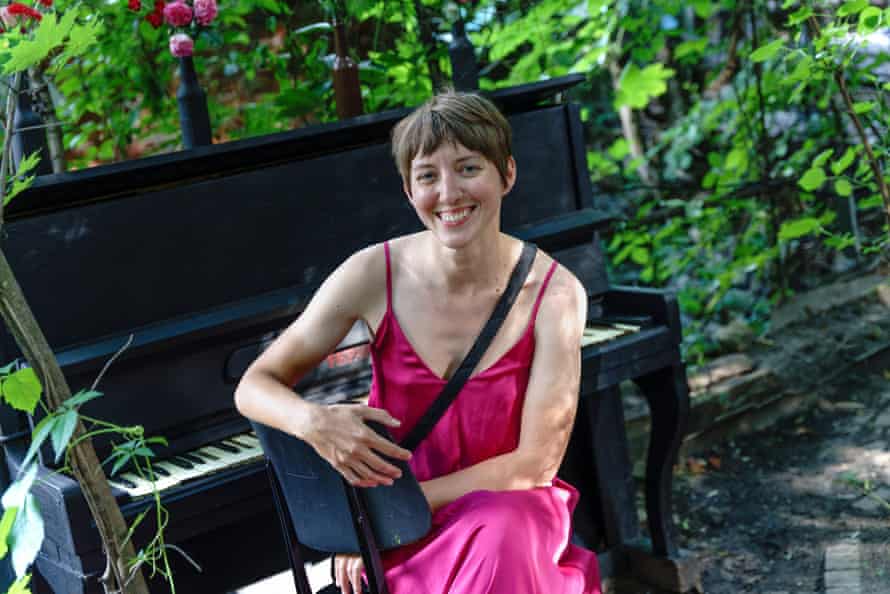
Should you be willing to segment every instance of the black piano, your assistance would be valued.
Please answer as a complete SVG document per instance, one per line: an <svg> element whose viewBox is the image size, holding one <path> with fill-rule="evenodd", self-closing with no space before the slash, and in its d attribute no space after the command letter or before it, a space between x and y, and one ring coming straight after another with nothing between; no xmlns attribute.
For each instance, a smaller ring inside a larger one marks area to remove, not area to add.
<svg viewBox="0 0 890 594"><path fill-rule="evenodd" d="M132 343L106 372L98 388L105 395L84 406L83 413L124 425L143 424L147 435L164 435L169 445L156 449L157 487L171 516L165 539L186 551L204 569L201 573L172 552L177 589L182 592L227 592L288 567L258 442L233 406L233 389L249 363L300 312L324 277L351 252L375 242L420 229L389 155L388 130L406 111L397 110L294 131L41 178L8 208L3 247L74 391L91 385L108 359L128 341ZM559 103L554 96L583 79L575 76L495 92L514 129L519 181L503 207L504 228L547 249L577 274L590 292L590 328L583 351L582 405L562 474L582 490L574 538L599 553L605 575L644 568L649 579L669 584L682 565L671 526L671 468L685 427L688 399L679 351L680 327L675 301L659 292L609 288L597 232L610 220L594 200L586 165L582 128L577 107ZM77 483L57 471L52 456L45 452L35 490L46 524L46 538L37 562L36 591L72 594L101 592L97 577L105 568L100 543ZM653 436L647 464L646 490L651 541L641 538L617 385L628 378L639 383L653 408ZM332 402L365 396L370 382L366 337L357 326L333 355L298 386L307 397ZM29 419L5 408L0 413L6 483L15 476L28 445ZM152 504L151 485L130 471L112 478L113 491L129 521ZM4 332L0 346L4 363L20 356L11 336ZM93 440L101 461L109 457L112 441L102 437ZM135 535L143 543L152 527L149 521ZM153 579L152 590L168 591L160 579Z"/></svg>

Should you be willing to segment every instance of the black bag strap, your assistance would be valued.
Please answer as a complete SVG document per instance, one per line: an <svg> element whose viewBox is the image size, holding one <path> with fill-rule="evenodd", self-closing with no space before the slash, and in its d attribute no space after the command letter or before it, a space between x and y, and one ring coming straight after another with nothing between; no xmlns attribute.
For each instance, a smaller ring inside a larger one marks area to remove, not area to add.
<svg viewBox="0 0 890 594"><path fill-rule="evenodd" d="M503 323L527 277L535 257L537 249L534 244L524 243L520 257L512 273L507 286L496 305L491 316L484 326L472 347L437 398L399 445L404 448L413 451L431 431L461 390Z"/></svg>

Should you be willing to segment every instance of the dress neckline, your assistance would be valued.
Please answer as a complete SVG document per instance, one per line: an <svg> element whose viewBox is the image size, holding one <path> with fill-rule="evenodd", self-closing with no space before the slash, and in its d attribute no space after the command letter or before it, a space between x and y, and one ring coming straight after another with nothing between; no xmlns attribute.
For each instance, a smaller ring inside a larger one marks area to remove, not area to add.
<svg viewBox="0 0 890 594"><path fill-rule="evenodd" d="M394 325L400 339L404 341L411 353L428 375L443 384L449 381L451 377L445 378L434 372L427 362L420 355L403 330L395 313L387 309L384 318L385 323ZM467 383L492 372L498 367L531 336L533 338L534 316L529 321L520 337L514 342L512 346L488 366L481 370L474 372L467 380ZM382 338L381 334L386 332L389 328L381 328L374 340L375 344Z"/></svg>

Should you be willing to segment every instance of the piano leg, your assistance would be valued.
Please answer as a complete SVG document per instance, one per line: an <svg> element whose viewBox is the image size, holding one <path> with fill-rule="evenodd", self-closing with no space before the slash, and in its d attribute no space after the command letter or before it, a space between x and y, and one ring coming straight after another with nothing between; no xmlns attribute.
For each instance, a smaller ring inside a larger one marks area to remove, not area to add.
<svg viewBox="0 0 890 594"><path fill-rule="evenodd" d="M634 379L647 401L650 409L651 426L646 475L646 502L648 522L654 553L661 556L671 556L677 554L677 546L674 539L674 529L671 513L671 498L673 467L687 427L689 407L689 397L684 368L680 364Z"/></svg>
<svg viewBox="0 0 890 594"><path fill-rule="evenodd" d="M578 489L580 497L573 516L574 539L580 544L598 553L601 575L605 578L626 572L623 554L625 546L640 539L639 522L635 502L635 487L630 464L620 397L616 388L609 388L601 391L583 394L579 402L576 420L559 476Z"/></svg>
<svg viewBox="0 0 890 594"><path fill-rule="evenodd" d="M652 543L651 553L639 550L629 549L631 564L637 573L656 585L678 592L684 592L700 586L701 569L696 559L680 552L676 542L672 514L672 489L673 467L687 427L690 403L685 368L682 364L675 364L634 379L647 401L650 409L651 426L646 473L646 497L647 521Z"/></svg>

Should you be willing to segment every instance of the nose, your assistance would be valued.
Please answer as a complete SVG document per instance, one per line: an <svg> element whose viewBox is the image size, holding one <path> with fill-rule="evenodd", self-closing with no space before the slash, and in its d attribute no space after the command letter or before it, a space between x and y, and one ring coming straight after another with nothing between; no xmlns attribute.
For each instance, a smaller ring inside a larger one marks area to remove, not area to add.
<svg viewBox="0 0 890 594"><path fill-rule="evenodd" d="M441 174L439 192L439 197L442 202L451 203L457 202L462 197L462 190L459 177L452 171L446 171Z"/></svg>

